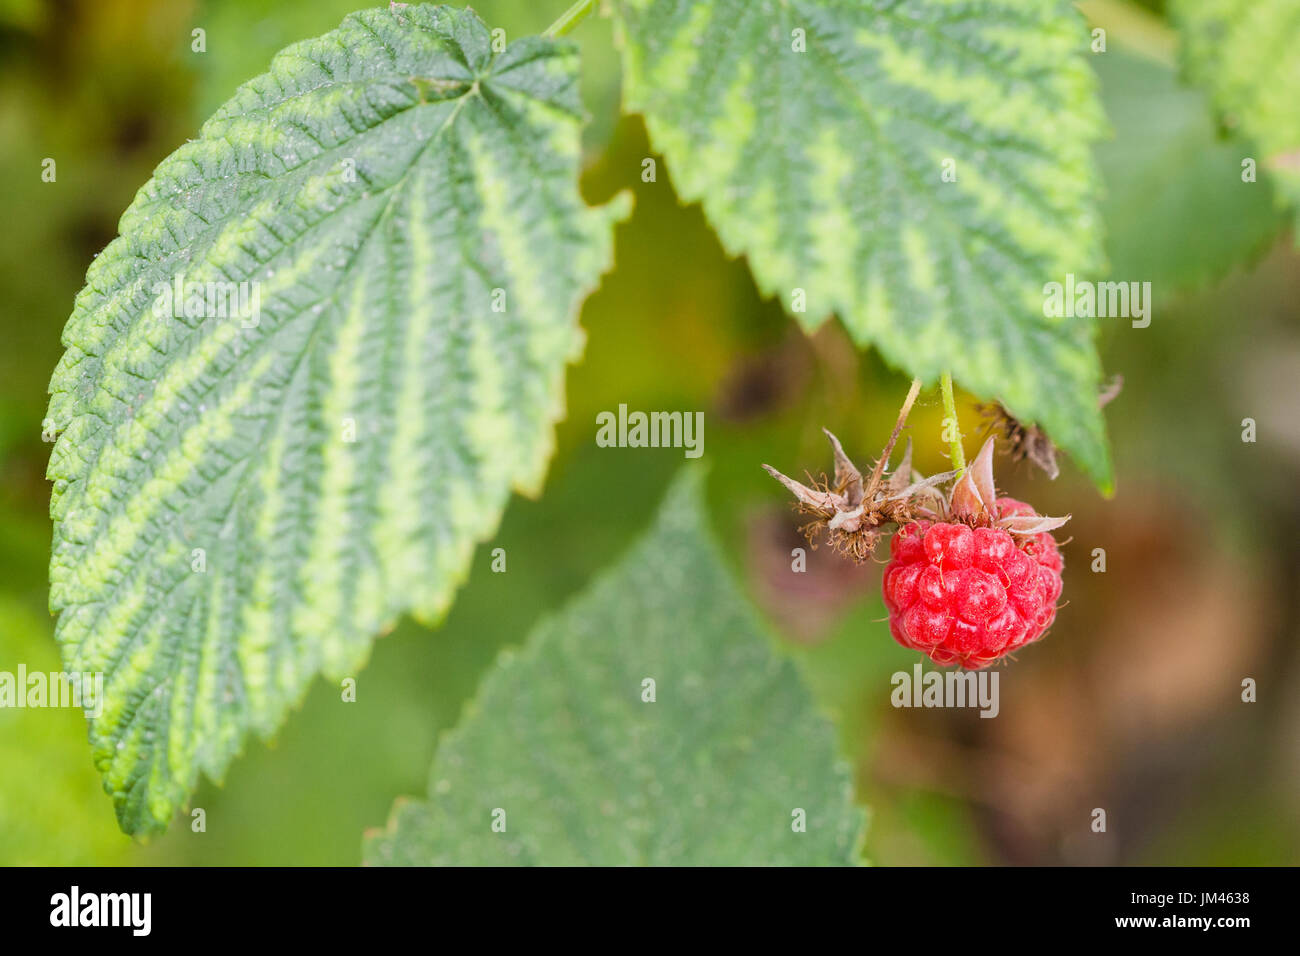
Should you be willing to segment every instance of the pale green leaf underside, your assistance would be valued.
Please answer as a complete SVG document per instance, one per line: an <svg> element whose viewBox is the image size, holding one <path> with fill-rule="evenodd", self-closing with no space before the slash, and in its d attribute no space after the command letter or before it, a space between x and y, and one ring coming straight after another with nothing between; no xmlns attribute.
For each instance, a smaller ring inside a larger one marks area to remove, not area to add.
<svg viewBox="0 0 1300 956"><path fill-rule="evenodd" d="M980 2L849 0L613 0L624 61L626 104L644 115L653 145L665 155L674 184L683 199L700 202L729 252L746 254L759 287L792 308L795 288L806 294L806 311L795 315L810 330L837 312L859 345L875 344L889 361L930 382L946 369L975 394L1000 397L1022 419L1038 422L1104 486L1112 472L1096 398L1100 374L1092 321L1043 317L1043 286L1071 272L1083 277L1100 265L1100 237L1092 147L1102 125L1082 20L1064 0L987 0ZM946 159L955 160L956 182L941 180Z"/></svg>
<svg viewBox="0 0 1300 956"><path fill-rule="evenodd" d="M863 815L852 803L848 768L836 760L833 727L817 712L791 661L776 655L754 610L733 583L706 528L699 470L690 469L676 480L653 527L627 556L560 614L539 626L518 655L502 657L457 727L442 739L433 762L428 801L398 803L386 830L368 837L363 855L369 864L434 865L628 865L850 864ZM806 833L792 829L796 808L806 812ZM642 700L646 679L655 680L655 702ZM495 810L505 811L505 832L492 830Z"/></svg>
<svg viewBox="0 0 1300 956"><path fill-rule="evenodd" d="M535 37L493 54L487 28L471 12L415 5L353 14L326 36L290 46L203 126L200 136L163 161L120 221L121 235L94 261L63 336L67 351L51 382L50 419L62 431L49 462L55 523L50 599L68 668L105 672L106 708L90 729L94 755L126 831L161 830L203 771L219 778L249 730L270 735L319 670L337 680L364 664L370 640L408 609L425 621L440 617L465 574L475 544L493 532L511 490L539 487L562 408L563 367L582 350L576 307L611 262L611 224L626 204L588 210L577 193L580 117L575 49ZM261 321L152 315L158 289L180 272L186 281L259 282Z"/></svg>
<svg viewBox="0 0 1300 956"><path fill-rule="evenodd" d="M1300 208L1300 4L1293 0L1180 0L1173 9L1181 30L1183 62L1191 79L1208 90L1219 112L1258 147L1258 166L1274 178L1280 198L1293 208Z"/></svg>

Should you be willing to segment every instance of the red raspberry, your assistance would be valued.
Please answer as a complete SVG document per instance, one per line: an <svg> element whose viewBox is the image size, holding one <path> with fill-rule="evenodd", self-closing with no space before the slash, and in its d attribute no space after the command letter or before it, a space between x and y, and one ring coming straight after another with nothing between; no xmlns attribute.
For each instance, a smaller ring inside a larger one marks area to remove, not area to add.
<svg viewBox="0 0 1300 956"><path fill-rule="evenodd" d="M971 527L966 524L919 521L903 526L891 539L891 558L883 577L883 592L892 634L900 645L926 653L936 664L978 669L1042 637L1054 621L1057 601L1061 594L1063 561L1050 531L1019 537L997 527ZM994 511L1002 516L1036 515L1030 506L1010 498L998 498Z"/></svg>

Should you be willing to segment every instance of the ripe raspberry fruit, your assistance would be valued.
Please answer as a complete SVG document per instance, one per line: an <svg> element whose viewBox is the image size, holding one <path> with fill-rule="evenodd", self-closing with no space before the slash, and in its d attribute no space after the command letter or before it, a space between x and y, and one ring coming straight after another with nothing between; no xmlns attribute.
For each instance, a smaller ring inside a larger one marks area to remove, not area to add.
<svg viewBox="0 0 1300 956"><path fill-rule="evenodd" d="M891 632L900 645L926 653L936 664L978 669L1042 637L1055 620L1056 602L1061 595L1063 560L1049 531L1020 537L995 526L972 527L962 522L921 522L905 525L891 540L891 559L883 576L883 590ZM1007 497L995 500L995 511L1002 516L1035 517L1031 507Z"/></svg>
<svg viewBox="0 0 1300 956"><path fill-rule="evenodd" d="M888 461L920 384L914 381L889 441L866 481L845 454L837 438L827 431L836 463L833 483L823 478L809 487L764 464L764 468L795 495L798 510L815 518L803 529L810 542L824 528L833 547L860 562L868 559L891 525L899 527L891 540L891 557L882 582L892 635L903 646L923 652L938 664L978 669L1042 637L1053 622L1062 589L1063 561L1052 533L1070 518L1040 516L1028 504L996 495L992 468L995 440L991 437L968 468L925 477L912 473L910 442L899 465L890 472ZM955 478L949 495L940 486Z"/></svg>
<svg viewBox="0 0 1300 956"><path fill-rule="evenodd" d="M891 540L891 558L881 582L892 633L900 645L921 651L938 664L978 669L1042 637L1055 619L1056 603L1062 591L1063 560L1051 532L1069 519L1038 516L1032 507L1014 499L996 496L992 468L994 442L991 438L937 509L920 520L904 525Z"/></svg>

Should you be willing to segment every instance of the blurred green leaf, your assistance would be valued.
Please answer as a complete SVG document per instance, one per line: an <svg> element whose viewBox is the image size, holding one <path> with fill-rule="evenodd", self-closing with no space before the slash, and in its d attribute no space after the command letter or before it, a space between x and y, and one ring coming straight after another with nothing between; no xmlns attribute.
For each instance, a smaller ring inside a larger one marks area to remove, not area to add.
<svg viewBox="0 0 1300 956"><path fill-rule="evenodd" d="M817 711L792 662L776 655L757 615L729 577L706 525L699 469L688 469L673 483L653 528L627 556L563 612L539 626L519 655L504 654L457 728L444 737L435 756L427 802L399 802L386 831L369 836L363 855L370 864L441 865L494 864L842 864L851 862L862 813L853 807L848 769L836 761L833 727ZM795 809L806 812L806 833L793 828ZM644 700L647 678L654 681L655 701ZM492 828L497 811L504 811L505 831Z"/></svg>
<svg viewBox="0 0 1300 956"><path fill-rule="evenodd" d="M1202 93L1181 86L1172 67L1116 46L1093 60L1102 81L1103 102L1116 134L1097 148L1107 192L1102 207L1107 230L1107 251L1114 277L1148 281L1161 290L1194 288L1216 279L1260 255L1277 235L1282 222L1267 185L1241 182L1242 145L1220 139L1208 113Z"/></svg>
<svg viewBox="0 0 1300 956"><path fill-rule="evenodd" d="M81 709L66 707L21 707L0 706L0 866L111 865L127 863L135 847L113 824L96 770L86 758L87 723ZM43 564L48 546L48 523L44 518L14 509L0 496L0 619L0 670L17 682L20 667L29 675L59 673L62 669L50 619L41 606L44 594Z"/></svg>
<svg viewBox="0 0 1300 956"><path fill-rule="evenodd" d="M782 301L810 331L837 311L859 345L875 344L892 364L931 382L947 368L969 392L999 397L1020 419L1041 423L1103 488L1111 483L1111 466L1096 396L1101 375L1092 320L1043 317L1043 286L1070 273L1087 274L1101 265L1098 183L1090 147L1102 128L1102 115L1086 61L1087 37L1077 12L1057 0L994 0L957 7L933 1L898 5L837 0L722 0L685 4L672 0L616 1L612 4L625 63L625 105L644 114L652 143L665 155L679 196L702 205L730 253L747 255L759 288ZM957 179L942 178L949 161Z"/></svg>
<svg viewBox="0 0 1300 956"><path fill-rule="evenodd" d="M0 706L0 779L0 864L7 866L104 865L123 862L131 844L113 827L94 769L86 758L86 721L81 710L55 707L23 708ZM55 646L50 639L50 622L13 595L0 591L0 670L17 677L21 665L29 675L57 673L61 668Z"/></svg>
<svg viewBox="0 0 1300 956"><path fill-rule="evenodd" d="M23 29L35 29L43 23L45 11L40 0L0 0L0 26L10 26Z"/></svg>
<svg viewBox="0 0 1300 956"><path fill-rule="evenodd" d="M960 800L920 790L906 790L894 796L877 795L873 800L873 840L866 848L867 859L874 865L893 866L974 866L989 865L988 855L983 849L972 825L970 808Z"/></svg>
<svg viewBox="0 0 1300 956"><path fill-rule="evenodd" d="M226 102L246 80L265 71L274 54L294 42L319 35L335 26L348 14L366 8L388 7L388 3L375 3L364 0L312 0L308 2L293 0L202 0L193 25L205 31L205 51L191 57L198 80L195 103L198 120L208 117Z"/></svg>
<svg viewBox="0 0 1300 956"><path fill-rule="evenodd" d="M422 622L439 619L465 575L475 545L495 528L512 489L537 490L552 451L552 424L562 413L563 366L582 349L575 308L611 261L612 221L627 212L626 201L588 210L578 195L579 112L574 48L533 37L494 54L486 26L470 11L414 6L354 14L336 32L288 48L156 171L121 220L121 234L93 264L63 337L68 350L51 383L50 419L61 432L50 461L55 527L50 596L69 669L106 672L105 712L92 726L92 745L125 831L160 831L203 771L219 778L249 730L272 734L318 670L337 680L363 665L372 638L408 609ZM258 320L154 313L161 290L181 282L258 283Z"/></svg>
<svg viewBox="0 0 1300 956"><path fill-rule="evenodd" d="M1292 0L1174 0L1173 13L1182 33L1184 65L1191 80L1207 89L1227 124L1236 128L1257 145L1261 155L1254 157L1261 171L1267 170L1274 179L1280 196L1292 207L1300 206L1300 4Z"/></svg>

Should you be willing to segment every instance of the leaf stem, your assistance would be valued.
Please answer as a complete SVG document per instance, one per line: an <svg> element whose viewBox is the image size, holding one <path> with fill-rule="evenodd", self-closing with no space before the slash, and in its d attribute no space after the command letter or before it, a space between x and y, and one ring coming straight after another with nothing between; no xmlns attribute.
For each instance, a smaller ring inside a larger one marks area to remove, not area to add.
<svg viewBox="0 0 1300 956"><path fill-rule="evenodd" d="M950 449L950 458L954 469L959 472L964 471L966 465L957 415L956 411L951 373L945 370L941 377L941 390L945 415L944 423L945 429L951 428Z"/></svg>
<svg viewBox="0 0 1300 956"><path fill-rule="evenodd" d="M554 38L565 35L585 19L596 5L596 0L576 0L551 26L547 28L543 35Z"/></svg>

